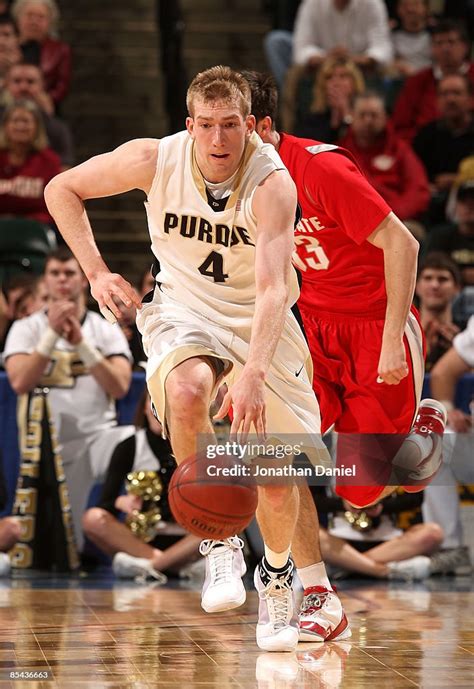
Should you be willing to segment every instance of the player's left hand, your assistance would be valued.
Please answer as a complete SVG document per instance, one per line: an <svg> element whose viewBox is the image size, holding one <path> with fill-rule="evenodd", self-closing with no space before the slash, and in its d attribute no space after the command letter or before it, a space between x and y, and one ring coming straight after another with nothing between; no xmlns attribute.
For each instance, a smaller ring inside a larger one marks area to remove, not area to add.
<svg viewBox="0 0 474 689"><path fill-rule="evenodd" d="M389 339L391 340L383 340L382 345L378 368L378 375L377 382L381 383L385 383L389 385L398 385L402 379L408 375L408 367L406 359L405 347L402 340Z"/></svg>
<svg viewBox="0 0 474 689"><path fill-rule="evenodd" d="M233 419L230 431L231 438L237 438L238 442L245 443L253 425L259 440L263 442L266 438L265 395L265 386L263 378L244 372L235 384L229 388L223 399L221 406L214 419L223 419L227 414L232 404L233 411Z"/></svg>

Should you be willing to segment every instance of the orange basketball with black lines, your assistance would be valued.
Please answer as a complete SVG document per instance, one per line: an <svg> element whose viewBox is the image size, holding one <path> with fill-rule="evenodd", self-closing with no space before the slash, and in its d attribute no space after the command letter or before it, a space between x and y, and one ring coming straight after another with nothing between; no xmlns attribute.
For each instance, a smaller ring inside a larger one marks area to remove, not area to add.
<svg viewBox="0 0 474 689"><path fill-rule="evenodd" d="M202 538L220 540L242 532L253 519L258 503L257 488L251 477L243 475L246 470L234 457L228 456L219 457L211 460L202 455L197 455L186 460L177 467L171 479L168 490L169 505L176 521L188 531Z"/></svg>

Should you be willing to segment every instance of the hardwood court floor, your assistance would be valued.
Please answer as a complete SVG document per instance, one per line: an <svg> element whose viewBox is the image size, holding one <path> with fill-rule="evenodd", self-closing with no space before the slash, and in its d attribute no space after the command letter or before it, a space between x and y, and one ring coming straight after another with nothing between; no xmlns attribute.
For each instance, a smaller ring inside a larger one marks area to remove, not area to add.
<svg viewBox="0 0 474 689"><path fill-rule="evenodd" d="M444 579L421 585L345 582L341 595L352 624L353 636L349 641L324 644L301 644L294 654L270 654L259 651L254 641L257 600L255 592L250 592L246 605L236 611L210 616L201 611L199 591L180 588L155 588L132 583L127 585L95 581L59 580L54 583L32 578L0 583L0 688L23 689L152 689L248 689L408 689L414 687L447 689L474 686L474 604L472 579ZM10 672L49 672L49 681L9 681Z"/></svg>

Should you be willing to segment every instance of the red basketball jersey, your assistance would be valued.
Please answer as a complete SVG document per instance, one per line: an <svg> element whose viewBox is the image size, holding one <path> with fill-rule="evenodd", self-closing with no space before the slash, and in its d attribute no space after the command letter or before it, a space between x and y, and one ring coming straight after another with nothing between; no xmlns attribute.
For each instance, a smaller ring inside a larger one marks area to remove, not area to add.
<svg viewBox="0 0 474 689"><path fill-rule="evenodd" d="M327 312L384 318L386 305L383 252L368 242L367 238L390 212L390 208L365 178L349 152L336 147L282 133L279 154L297 186L302 216L295 230L296 253L293 260L303 276L300 303L303 308L317 309L319 313Z"/></svg>

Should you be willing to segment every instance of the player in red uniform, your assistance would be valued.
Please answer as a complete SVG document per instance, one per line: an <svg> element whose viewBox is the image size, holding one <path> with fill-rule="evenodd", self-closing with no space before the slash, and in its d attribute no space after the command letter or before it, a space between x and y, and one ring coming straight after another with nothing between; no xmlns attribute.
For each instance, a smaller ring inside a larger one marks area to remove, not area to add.
<svg viewBox="0 0 474 689"><path fill-rule="evenodd" d="M423 378L423 334L415 311L411 306L415 286L418 243L364 177L350 153L338 147L277 132L274 127L277 107L277 91L271 77L253 72L245 72L252 89L252 110L257 122L257 130L263 141L274 145L297 185L301 217L295 229L296 251L294 261L303 278L299 305L314 365L313 386L320 404L323 432L334 426L339 435L338 462L357 464L357 485L336 485L337 493L356 508L372 505L393 491L400 482L393 465L402 464L411 485L406 490L417 490L435 474L441 462L441 436L447 421L443 406L433 400L420 401ZM309 590L321 588L322 564L307 535L317 520L308 490L300 493L299 536L291 546L305 590L305 599L300 620L303 640L314 638L311 611L316 605L308 605ZM386 435L380 447L372 434L399 434L389 448ZM402 445L404 433L410 441Z"/></svg>

